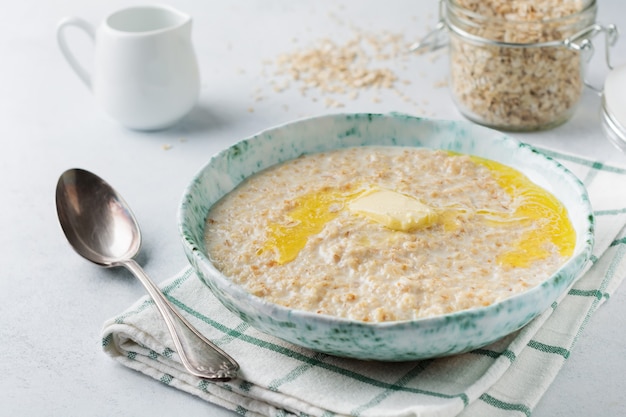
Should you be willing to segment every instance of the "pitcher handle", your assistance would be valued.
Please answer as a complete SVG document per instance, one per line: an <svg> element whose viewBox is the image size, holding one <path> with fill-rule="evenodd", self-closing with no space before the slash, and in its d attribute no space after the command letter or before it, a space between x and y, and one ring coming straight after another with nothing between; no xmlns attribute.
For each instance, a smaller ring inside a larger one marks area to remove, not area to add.
<svg viewBox="0 0 626 417"><path fill-rule="evenodd" d="M62 19L57 26L57 41L60 49L70 66L90 90L92 89L91 76L77 60L71 51L67 43L65 35L65 29L71 26L77 27L85 31L95 43L95 32L94 28L90 23L79 17L67 17Z"/></svg>

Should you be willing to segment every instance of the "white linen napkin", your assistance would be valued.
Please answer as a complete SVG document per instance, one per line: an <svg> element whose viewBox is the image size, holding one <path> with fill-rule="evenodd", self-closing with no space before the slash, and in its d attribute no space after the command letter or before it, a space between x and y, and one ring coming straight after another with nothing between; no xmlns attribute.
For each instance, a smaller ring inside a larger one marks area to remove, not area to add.
<svg viewBox="0 0 626 417"><path fill-rule="evenodd" d="M339 358L297 347L257 331L225 309L188 267L162 285L163 292L201 332L236 359L241 367L239 378L225 383L210 383L187 374L182 366L165 327L151 299L143 297L122 314L107 321L103 330L103 350L119 362L164 383L246 416L434 416L528 416L569 356L578 336L596 309L610 297L626 275L626 235L622 230L626 220L626 169L560 153L543 151L565 165L587 185L596 218L596 244L590 265L573 287L548 310L519 331L491 345L468 353L445 358L399 363L387 363Z"/></svg>

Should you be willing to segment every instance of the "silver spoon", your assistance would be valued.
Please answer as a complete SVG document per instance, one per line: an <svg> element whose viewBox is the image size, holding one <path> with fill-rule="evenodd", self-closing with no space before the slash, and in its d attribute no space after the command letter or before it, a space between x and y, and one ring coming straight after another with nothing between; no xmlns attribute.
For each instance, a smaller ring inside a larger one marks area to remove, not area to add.
<svg viewBox="0 0 626 417"><path fill-rule="evenodd" d="M142 282L165 321L173 341L174 345L185 368L192 374L198 377L215 381L227 381L236 377L239 366L231 357L199 333L163 295L157 286L153 283L134 259L138 252L141 244L141 233L136 219L124 200L109 184L91 172L80 169L70 169L63 173L58 181L56 191L56 204L58 217L62 228L69 242L78 254L95 264L105 267L124 266Z"/></svg>

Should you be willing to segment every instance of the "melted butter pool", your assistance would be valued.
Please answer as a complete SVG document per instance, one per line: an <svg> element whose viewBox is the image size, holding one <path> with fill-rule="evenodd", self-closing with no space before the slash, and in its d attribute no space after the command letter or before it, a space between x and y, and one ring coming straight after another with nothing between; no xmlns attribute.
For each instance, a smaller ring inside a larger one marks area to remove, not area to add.
<svg viewBox="0 0 626 417"><path fill-rule="evenodd" d="M557 246L560 256L570 257L574 251L576 235L565 208L560 201L550 193L534 183L520 172L506 165L490 160L471 156L472 161L489 169L494 179L513 200L517 209L510 211L476 210L475 214L493 226L506 228L514 224L534 224L521 237L510 242L510 249L497 257L497 263L507 267L526 267L533 262L544 259L550 255L549 245ZM285 222L270 224L267 231L267 239L261 251L271 251L276 254L275 261L279 264L284 264L294 260L305 246L309 238L321 232L326 224L336 218L353 201L377 185L371 185L358 191L328 188L296 198ZM423 227L429 227L440 224L448 231L455 230L454 219L458 212L467 212L463 209L448 208L439 212L434 221L424 223ZM384 227L391 223L379 221ZM416 230L398 231L413 233Z"/></svg>
<svg viewBox="0 0 626 417"><path fill-rule="evenodd" d="M496 215L506 228L506 221L517 221L535 223L534 227L524 233L518 240L511 242L511 250L506 252L497 259L498 263L512 267L526 267L532 262L546 258L550 254L547 245L552 244L556 246L561 256L568 257L572 255L575 249L576 233L569 219L567 211L561 202L553 195L533 182L520 172L506 165L494 161L476 157L471 157L474 161L488 168L497 182L513 200L518 200L517 209L512 213L500 213Z"/></svg>
<svg viewBox="0 0 626 417"><path fill-rule="evenodd" d="M346 203L355 198L360 194L348 191L342 191L328 188L315 193L307 194L295 199L293 208L289 213L287 222L283 224L270 223L268 233L268 238L262 250L271 250L277 253L276 262L282 264L292 261L305 246L310 237L321 232L325 224L337 217L344 208Z"/></svg>

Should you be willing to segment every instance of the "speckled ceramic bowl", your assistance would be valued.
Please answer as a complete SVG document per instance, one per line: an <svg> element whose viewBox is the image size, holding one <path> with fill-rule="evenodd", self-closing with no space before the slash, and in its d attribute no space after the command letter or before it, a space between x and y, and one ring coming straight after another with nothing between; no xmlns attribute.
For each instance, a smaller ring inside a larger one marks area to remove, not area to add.
<svg viewBox="0 0 626 417"><path fill-rule="evenodd" d="M192 181L184 194L179 211L179 227L187 257L201 279L227 308L258 329L298 345L330 354L355 358L392 361L411 360L449 355L468 351L488 344L520 328L549 307L573 282L590 257L593 241L593 215L586 191L581 182L562 166L529 146L518 142L501 133L463 121L445 121L422 119L403 115L355 114L340 114L302 120L267 130L236 144L214 156ZM576 248L573 257L552 276L546 276L543 283L521 294L489 306L430 318L408 321L377 323L360 322L291 309L268 303L248 293L217 270L205 254L203 239L205 219L212 205L247 177L269 166L309 153L368 144L436 148L476 155L498 161L518 169L534 181L556 195L567 207L577 234Z"/></svg>

